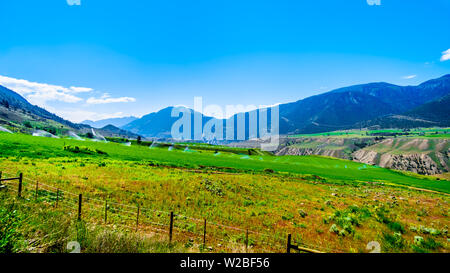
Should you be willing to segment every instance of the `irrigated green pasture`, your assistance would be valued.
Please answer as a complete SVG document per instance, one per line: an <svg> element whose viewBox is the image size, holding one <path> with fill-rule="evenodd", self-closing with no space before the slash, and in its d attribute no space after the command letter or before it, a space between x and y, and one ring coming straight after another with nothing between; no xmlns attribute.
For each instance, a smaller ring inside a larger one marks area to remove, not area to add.
<svg viewBox="0 0 450 273"><path fill-rule="evenodd" d="M345 160L315 156L250 156L246 154L238 154L223 152L216 153L212 150L181 150L166 148L150 148L146 146L134 145L128 146L117 143L108 143L67 139L56 139L17 134L0 133L0 157L18 157L39 158L72 157L108 159L147 162L150 165L159 165L197 169L212 169L231 172L275 172L290 175L314 175L330 181L359 182L380 182L410 186L450 193L450 182L444 180L386 169ZM100 151L107 154L95 153L75 152L69 149L64 149L65 146L82 147Z"/></svg>
<svg viewBox="0 0 450 273"><path fill-rule="evenodd" d="M405 131L402 129L391 129L369 130L359 130L355 129L349 130L341 130L329 132L320 133L312 134L306 134L292 135L288 136L293 138L300 137L344 137L342 138L351 137L353 138L358 137L367 137L381 135L390 135L394 136L395 134L400 135L403 137L411 137L418 138L416 137L425 138L450 138L450 128L418 128Z"/></svg>

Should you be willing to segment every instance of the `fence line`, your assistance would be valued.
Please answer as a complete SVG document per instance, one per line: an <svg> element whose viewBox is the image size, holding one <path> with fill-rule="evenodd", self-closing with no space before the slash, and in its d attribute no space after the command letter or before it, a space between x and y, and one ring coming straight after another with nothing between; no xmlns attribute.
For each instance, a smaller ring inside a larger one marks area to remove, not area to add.
<svg viewBox="0 0 450 273"><path fill-rule="evenodd" d="M167 227L171 225L176 228L175 232L182 234L187 232L200 237L206 237L206 229L199 234L189 230L181 228L179 224L173 225L173 218L180 217L185 219L176 218L179 220L190 220L202 223L207 219L201 219L171 212L139 207L141 217L137 219L136 226L131 226L118 223L105 223L105 225L117 225L126 227L130 229L139 229L139 222L142 224L151 224L150 226L146 225L141 228L153 230L160 232L169 233L170 238L172 238L173 228L168 231L151 226L155 225L163 227ZM44 199L49 202L55 202L58 200L58 203L69 209L76 210L79 202L77 194L34 180L24 177L20 173L20 177L29 182L36 183L36 191L28 190L32 195L34 191L37 198ZM83 203L89 203L85 201L94 201L88 204L92 206L87 210L103 213L107 211L108 216L116 214L121 217L120 213L116 213L116 211L128 213L136 216L138 212L138 206L134 206L115 202L108 200L106 204L104 200L83 196ZM271 241L278 246L283 246L285 242L283 238L259 232L221 224L213 222L207 222L208 224L230 230L246 233L245 243L247 248L249 242L248 233L275 240ZM154 212L167 215L168 216L172 214L171 223L167 224L144 220L145 218L149 219L150 217L144 213L145 211L150 212ZM324 247L310 246L303 244L305 247L291 245L290 234L288 236L287 249L296 249L300 251L319 253L320 251L313 248L322 248ZM74 199L60 195L59 199L52 200L49 195L41 195L42 190L56 195L60 192L76 198ZM16 189L10 184L14 181L8 179L7 183L3 183L8 189L20 193L20 187ZM207 233L207 236L223 242L230 242ZM127 217L119 220L136 221L136 217L132 218ZM261 240L252 239L253 242L259 242L261 247L265 247ZM9 173L0 171L0 178L2 174L8 174L8 176L13 176ZM126 210L122 208L132 208L137 210L135 211ZM342 252L335 250L328 249L326 250L337 252ZM114 207L110 205L120 206L121 208ZM57 193L53 193L53 190L57 191ZM107 208L113 208L113 211ZM102 203L102 205L94 203ZM44 188L53 189L47 190ZM0 179L0 186L2 183Z"/></svg>

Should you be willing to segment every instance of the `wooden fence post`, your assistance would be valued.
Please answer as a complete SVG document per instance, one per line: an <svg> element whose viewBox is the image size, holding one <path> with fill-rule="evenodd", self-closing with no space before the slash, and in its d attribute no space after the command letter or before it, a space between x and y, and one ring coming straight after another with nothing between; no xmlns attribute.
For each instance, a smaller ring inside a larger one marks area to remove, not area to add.
<svg viewBox="0 0 450 273"><path fill-rule="evenodd" d="M38 198L38 189L39 185L37 180L36 182L35 194L35 198L36 202Z"/></svg>
<svg viewBox="0 0 450 273"><path fill-rule="evenodd" d="M139 219L140 207L138 204L137 208L137 212L136 223L136 232L138 230L139 224Z"/></svg>
<svg viewBox="0 0 450 273"><path fill-rule="evenodd" d="M203 250L205 249L206 245L206 217L204 220L204 226L203 241Z"/></svg>
<svg viewBox="0 0 450 273"><path fill-rule="evenodd" d="M22 195L22 183L23 175L21 172L19 175L18 193L18 197L21 197Z"/></svg>
<svg viewBox="0 0 450 273"><path fill-rule="evenodd" d="M246 243L246 253L248 253L248 229L247 227L246 234L246 241L245 239Z"/></svg>
<svg viewBox="0 0 450 273"><path fill-rule="evenodd" d="M105 203L105 212L104 219L106 225L107 223L107 207L108 209L107 200L106 198Z"/></svg>
<svg viewBox="0 0 450 273"><path fill-rule="evenodd" d="M78 209L78 220L81 220L82 204L82 194L79 194Z"/></svg>
<svg viewBox="0 0 450 273"><path fill-rule="evenodd" d="M291 234L288 234L287 245L287 253L290 253L291 243Z"/></svg>
<svg viewBox="0 0 450 273"><path fill-rule="evenodd" d="M170 219L169 234L169 245L172 241L173 225L173 212L171 212L170 215Z"/></svg>

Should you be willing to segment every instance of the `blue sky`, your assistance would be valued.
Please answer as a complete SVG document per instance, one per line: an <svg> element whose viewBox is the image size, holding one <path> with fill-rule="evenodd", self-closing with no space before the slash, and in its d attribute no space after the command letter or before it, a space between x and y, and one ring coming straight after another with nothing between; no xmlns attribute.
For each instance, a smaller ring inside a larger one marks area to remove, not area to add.
<svg viewBox="0 0 450 273"><path fill-rule="evenodd" d="M133 115L140 116L171 105L192 106L194 96L203 96L203 104L234 105L268 105L293 101L336 88L354 84L381 81L404 85L412 85L450 73L450 61L444 52L450 49L450 0L381 0L381 5L368 5L367 0L266 1L262 0L199 0L193 1L81 0L81 5L68 5L66 0L39 1L38 0L0 1L0 84L13 88L31 101L73 121Z"/></svg>

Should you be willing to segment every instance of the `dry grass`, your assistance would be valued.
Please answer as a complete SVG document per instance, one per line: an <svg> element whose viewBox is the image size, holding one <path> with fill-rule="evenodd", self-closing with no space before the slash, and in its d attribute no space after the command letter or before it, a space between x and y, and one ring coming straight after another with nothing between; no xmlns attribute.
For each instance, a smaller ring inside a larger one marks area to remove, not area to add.
<svg viewBox="0 0 450 273"><path fill-rule="evenodd" d="M24 159L16 161L0 160L0 170L8 170L14 173L23 172L24 176L55 187L99 200L86 200L83 210L83 216L87 221L99 224L103 222L103 200L108 199L111 203L108 218L110 223L126 225L134 229L136 221L136 205L140 204L141 210L139 231L147 236L162 236L162 242L167 241L167 227L169 216L165 213L150 210L171 211L201 220L196 221L178 216L175 220L174 240L185 246L179 251L188 252L201 252L202 219L208 219L207 251L245 252L245 232L247 228L260 234L250 233L250 252L284 252L286 233L292 233L295 240L316 249L334 252L365 252L367 243L374 240L380 242L384 251L397 252L418 251L414 246L414 236L431 237L441 246L425 251L448 252L449 248L446 231L449 224L449 196L375 184L351 184L326 182L295 177L258 174L226 174L191 171L184 169L147 166L138 162L106 161L104 166L95 161L72 159ZM405 242L404 246L389 246L385 236L398 232L376 215L382 210L389 222L400 224L405 230L401 236ZM105 245L106 235L99 233L94 251L100 251ZM348 212L352 207L367 210L371 216L362 217L356 212ZM353 230L339 234L329 231L334 223L341 232L346 228ZM237 227L243 230L228 229L212 225L212 222ZM420 227L441 231L439 235L432 235L420 229ZM346 217L358 219L358 225L354 224L348 227ZM30 181L25 187L31 195L35 188ZM66 203L73 208L71 217L75 217L76 202ZM131 207L114 206L112 202L127 204ZM157 222L167 225L160 227L150 222ZM77 198L66 194L66 200ZM129 251L138 251L130 245Z"/></svg>

